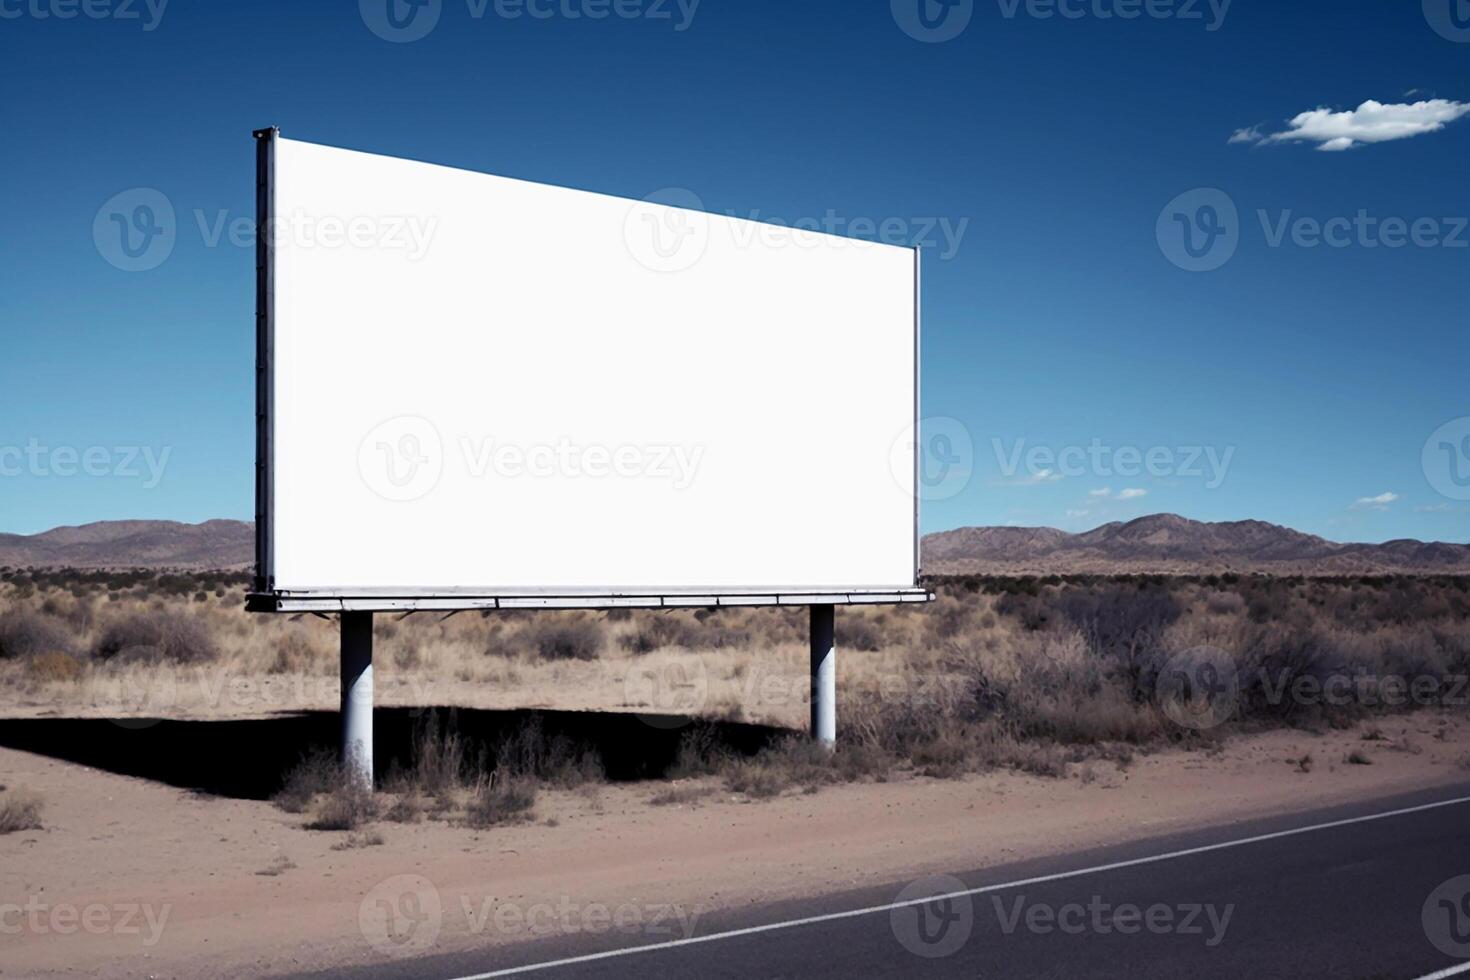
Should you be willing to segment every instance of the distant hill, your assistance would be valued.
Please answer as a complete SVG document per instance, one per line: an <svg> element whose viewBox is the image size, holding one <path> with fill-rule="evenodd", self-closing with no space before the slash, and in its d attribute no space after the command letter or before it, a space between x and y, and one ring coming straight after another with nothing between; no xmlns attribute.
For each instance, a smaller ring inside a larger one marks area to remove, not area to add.
<svg viewBox="0 0 1470 980"><path fill-rule="evenodd" d="M1077 535L1048 527L968 527L927 535L921 544L925 574L1204 573L1227 571L1291 574L1449 573L1470 575L1470 545L1399 540L1378 544L1342 544L1262 521L1207 523L1161 513L1132 521L1110 523ZM31 536L0 534L0 566L150 567L245 568L253 564L253 523L213 519L196 525L167 521L109 521L55 529Z"/></svg>
<svg viewBox="0 0 1470 980"><path fill-rule="evenodd" d="M210 520L195 525L170 521L128 520L97 522L74 527L60 527L34 535L0 534L0 566L147 567L181 567L231 569L254 564L254 523L229 520Z"/></svg>
<svg viewBox="0 0 1470 980"><path fill-rule="evenodd" d="M1110 523L1077 535L1048 527L971 527L930 534L922 541L922 563L925 574L1186 573L1232 571L1289 574L1445 573L1470 574L1470 545L1397 540L1379 544L1342 544L1262 521L1201 522L1163 513L1125 522Z"/></svg>

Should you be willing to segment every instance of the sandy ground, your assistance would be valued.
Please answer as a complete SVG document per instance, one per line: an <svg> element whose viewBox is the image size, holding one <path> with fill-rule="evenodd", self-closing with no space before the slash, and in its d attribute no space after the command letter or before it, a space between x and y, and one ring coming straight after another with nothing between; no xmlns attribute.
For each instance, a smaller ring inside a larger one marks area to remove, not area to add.
<svg viewBox="0 0 1470 980"><path fill-rule="evenodd" d="M241 977L369 962L386 957L459 950L572 930L618 931L631 944L681 936L706 911L907 879L942 870L968 870L1052 853L1465 780L1470 724L1453 714L1425 711L1380 723L1387 740L1363 741L1361 731L1272 733L1237 737L1215 752L1165 752L1139 758L1125 771L1101 762L1061 780L1002 773L950 781L919 778L845 786L758 803L732 796L715 781L685 784L696 800L657 807L649 799L668 785L636 784L541 795L534 823L481 831L431 822L375 825L384 843L341 850L349 835L303 830L302 821L265 803L209 798L32 754L0 749L0 783L32 789L45 799L44 829L0 836L0 976ZM1372 765L1346 764L1352 751L1366 752ZM1295 763L1307 752L1315 759L1308 772Z"/></svg>

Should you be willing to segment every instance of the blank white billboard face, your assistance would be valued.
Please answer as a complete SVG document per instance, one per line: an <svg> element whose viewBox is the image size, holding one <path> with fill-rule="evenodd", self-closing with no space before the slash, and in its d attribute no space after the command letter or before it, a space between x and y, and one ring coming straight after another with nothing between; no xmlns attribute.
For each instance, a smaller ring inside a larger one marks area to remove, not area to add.
<svg viewBox="0 0 1470 980"><path fill-rule="evenodd" d="M913 250L276 138L273 175L273 303L269 331L266 571L271 590L328 596L713 594L912 588L917 554L912 427L916 416L917 262Z"/></svg>

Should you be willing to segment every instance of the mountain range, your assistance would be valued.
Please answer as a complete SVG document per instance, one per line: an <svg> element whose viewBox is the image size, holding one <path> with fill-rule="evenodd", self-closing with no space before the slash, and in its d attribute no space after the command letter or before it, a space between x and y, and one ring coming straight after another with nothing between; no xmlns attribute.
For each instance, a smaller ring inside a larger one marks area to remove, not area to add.
<svg viewBox="0 0 1470 980"><path fill-rule="evenodd" d="M1470 545L1399 540L1378 544L1343 544L1263 521L1201 522L1170 514L1157 514L1126 522L1109 523L1079 534L1048 527L967 527L926 535L922 542L922 570L929 575L967 574L1164 573L1254 572L1331 575L1399 572L1416 573L1470 574ZM61 527L33 535L0 534L0 566L247 568L253 563L254 533L251 522L216 519L197 524L147 520L98 522L75 527Z"/></svg>
<svg viewBox="0 0 1470 980"><path fill-rule="evenodd" d="M79 526L64 526L33 535L0 534L0 566L167 567L234 569L254 564L254 524L232 520L211 520L196 524L154 520L101 521Z"/></svg>
<svg viewBox="0 0 1470 980"><path fill-rule="evenodd" d="M925 574L1204 573L1228 571L1326 575L1398 572L1455 574L1470 573L1470 545L1430 542L1405 539L1376 544L1339 543L1270 523L1253 520L1214 523L1195 521L1171 514L1156 514L1125 522L1112 522L1078 534L1047 527L967 527L928 535L922 541L922 563Z"/></svg>

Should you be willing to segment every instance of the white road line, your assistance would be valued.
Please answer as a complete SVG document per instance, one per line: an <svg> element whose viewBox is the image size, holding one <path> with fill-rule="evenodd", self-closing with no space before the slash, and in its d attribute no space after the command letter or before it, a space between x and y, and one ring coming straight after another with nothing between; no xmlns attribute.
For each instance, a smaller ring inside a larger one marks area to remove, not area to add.
<svg viewBox="0 0 1470 980"><path fill-rule="evenodd" d="M1416 980L1445 980L1450 977L1470 972L1470 961L1456 966L1443 969L1439 971L1416 978Z"/></svg>
<svg viewBox="0 0 1470 980"><path fill-rule="evenodd" d="M460 977L453 980L484 980L645 953L887 912L895 909L1044 883L1155 863L1325 830L1423 812L1449 806L1470 803L1470 795L1389 811L1344 819L1101 865L898 902L736 929L707 935L615 949ZM1418 979L1437 980L1470 970L1470 963Z"/></svg>

